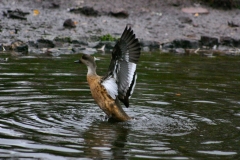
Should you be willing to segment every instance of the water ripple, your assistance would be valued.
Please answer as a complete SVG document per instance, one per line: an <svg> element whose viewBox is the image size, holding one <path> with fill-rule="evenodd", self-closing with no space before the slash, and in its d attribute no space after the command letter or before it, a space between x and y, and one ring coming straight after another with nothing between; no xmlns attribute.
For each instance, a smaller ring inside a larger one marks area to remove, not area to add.
<svg viewBox="0 0 240 160"><path fill-rule="evenodd" d="M192 159L202 157L203 159L212 155L216 158L228 158L239 153L239 146L237 139L240 130L239 115L239 102L237 86L237 81L231 84L228 79L222 80L228 76L220 76L220 71L217 75L207 77L209 81L205 80L201 73L208 75L202 68L207 64L193 63L193 59L185 63L181 63L181 58L171 57L173 60L159 58L160 54L150 61L151 55L146 56L146 61L139 65L139 79L129 108L123 108L133 119L127 122L115 123L110 123L105 119L105 115L93 100L86 82L85 71L83 77L82 68L73 67L73 59L79 58L79 54L72 57L38 59L34 57L21 57L15 65L3 64L0 80L0 153L1 157L13 158L60 159L94 159L98 158L105 159ZM103 70L105 63L98 67Z"/></svg>
<svg viewBox="0 0 240 160"><path fill-rule="evenodd" d="M197 152L206 154L215 155L226 155L224 156L229 155L233 155L237 154L237 152L233 152L229 151L231 152L223 151L215 150L213 151L197 151Z"/></svg>

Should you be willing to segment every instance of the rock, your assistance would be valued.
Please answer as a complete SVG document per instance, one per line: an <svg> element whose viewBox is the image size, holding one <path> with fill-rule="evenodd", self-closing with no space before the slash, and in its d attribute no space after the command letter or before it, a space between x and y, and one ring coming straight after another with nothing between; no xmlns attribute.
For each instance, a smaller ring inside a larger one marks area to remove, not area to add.
<svg viewBox="0 0 240 160"><path fill-rule="evenodd" d="M3 15L8 17L11 18L16 19L27 20L27 18L25 16L31 13L27 12L23 12L22 10L18 9L15 10L8 10L7 12L3 12Z"/></svg>
<svg viewBox="0 0 240 160"><path fill-rule="evenodd" d="M93 54L97 52L97 50L93 48L85 48L85 50L80 51L85 54Z"/></svg>
<svg viewBox="0 0 240 160"><path fill-rule="evenodd" d="M228 50L230 51L226 51L225 54L225 55L234 56L239 56L240 54L240 50Z"/></svg>
<svg viewBox="0 0 240 160"><path fill-rule="evenodd" d="M181 48L184 49L184 53L185 51L185 49L196 49L200 47L199 41L198 40L186 39L178 39L174 40L174 41L161 44L162 45L162 49L170 49L177 48L173 50L175 51L174 52L180 53L179 47L181 50Z"/></svg>
<svg viewBox="0 0 240 160"><path fill-rule="evenodd" d="M182 23L184 23L191 24L193 22L191 18L186 16L182 16L177 19Z"/></svg>
<svg viewBox="0 0 240 160"><path fill-rule="evenodd" d="M18 52L20 52L24 54L28 54L28 45L24 43L24 44L21 45L16 47L15 51Z"/></svg>
<svg viewBox="0 0 240 160"><path fill-rule="evenodd" d="M42 54L43 53L42 50L34 48L30 48L29 50L29 54L38 55Z"/></svg>
<svg viewBox="0 0 240 160"><path fill-rule="evenodd" d="M181 48L176 48L175 51L176 54L180 54L181 55L185 54L185 49Z"/></svg>
<svg viewBox="0 0 240 160"><path fill-rule="evenodd" d="M64 48L59 48L58 51L59 49L59 54L64 54L64 55L68 54L72 54L75 53L74 49L71 47L68 47ZM78 51L78 53L79 53L79 52Z"/></svg>
<svg viewBox="0 0 240 160"><path fill-rule="evenodd" d="M174 46L172 42L168 42L166 43L162 43L161 45L161 49L164 50L168 50L170 48L174 48Z"/></svg>
<svg viewBox="0 0 240 160"><path fill-rule="evenodd" d="M55 2L52 2L50 6L48 7L51 8L59 8L60 6L60 4Z"/></svg>
<svg viewBox="0 0 240 160"><path fill-rule="evenodd" d="M79 13L83 14L87 16L99 16L100 15L98 11L92 8L93 7L83 6L85 7L77 8L73 8L68 11L75 13Z"/></svg>
<svg viewBox="0 0 240 160"><path fill-rule="evenodd" d="M159 49L160 45L160 43L156 41L141 40L140 40L140 44L142 47L146 47L146 46L150 48L151 49Z"/></svg>
<svg viewBox="0 0 240 160"><path fill-rule="evenodd" d="M152 12L151 15L155 15L161 17L162 15L162 13L160 12Z"/></svg>
<svg viewBox="0 0 240 160"><path fill-rule="evenodd" d="M220 37L220 44L223 45L229 46L233 46L233 40L234 42L233 38L229 37Z"/></svg>
<svg viewBox="0 0 240 160"><path fill-rule="evenodd" d="M16 19L27 20L27 18L16 14L14 13L10 13L9 15L9 19L10 18Z"/></svg>
<svg viewBox="0 0 240 160"><path fill-rule="evenodd" d="M55 45L52 40L44 39L38 39L37 42L37 48L54 48L55 46Z"/></svg>
<svg viewBox="0 0 240 160"><path fill-rule="evenodd" d="M33 47L37 48L37 43L34 42L36 41L31 41L33 40L29 41L28 42L29 47Z"/></svg>
<svg viewBox="0 0 240 160"><path fill-rule="evenodd" d="M46 39L52 41L56 38L56 35L52 35L51 33L47 33L47 35L42 35L42 39Z"/></svg>
<svg viewBox="0 0 240 160"><path fill-rule="evenodd" d="M239 27L239 25L231 21L232 22L228 22L228 26L231 27Z"/></svg>
<svg viewBox="0 0 240 160"><path fill-rule="evenodd" d="M143 47L142 46L142 51L145 52L149 52L150 50L151 49L147 46Z"/></svg>
<svg viewBox="0 0 240 160"><path fill-rule="evenodd" d="M86 50L86 47L74 47L73 49L72 47L72 52L75 53L82 53L83 50Z"/></svg>
<svg viewBox="0 0 240 160"><path fill-rule="evenodd" d="M17 52L21 52L23 54L27 54L28 52L28 45L25 43L19 40L15 41L11 43L11 47L10 48L15 51Z"/></svg>
<svg viewBox="0 0 240 160"><path fill-rule="evenodd" d="M181 5L181 0L172 0L171 2L170 0L170 5L177 7Z"/></svg>
<svg viewBox="0 0 240 160"><path fill-rule="evenodd" d="M72 19L68 19L64 21L63 26L67 28L75 28L76 26L76 21L75 23Z"/></svg>
<svg viewBox="0 0 240 160"><path fill-rule="evenodd" d="M176 48L181 48L194 49L199 48L199 42L198 40L184 39L177 39L172 42L175 49Z"/></svg>
<svg viewBox="0 0 240 160"><path fill-rule="evenodd" d="M44 54L48 56L51 56L56 57L60 55L61 54L59 50L54 48L49 48L51 49L47 48L42 48L43 55Z"/></svg>
<svg viewBox="0 0 240 160"><path fill-rule="evenodd" d="M194 26L192 27L199 27L199 24L195 23L191 24Z"/></svg>
<svg viewBox="0 0 240 160"><path fill-rule="evenodd" d="M117 18L128 18L129 14L128 12L122 9L118 10L115 10L110 12L110 16L111 15Z"/></svg>
<svg viewBox="0 0 240 160"><path fill-rule="evenodd" d="M181 28L185 28L185 25L183 24L179 24L178 27Z"/></svg>
<svg viewBox="0 0 240 160"><path fill-rule="evenodd" d="M72 38L71 43L75 44L75 46L78 45L82 45L87 46L88 44L88 40L89 38L82 36L71 36L71 40Z"/></svg>
<svg viewBox="0 0 240 160"><path fill-rule="evenodd" d="M169 53L173 53L174 51L175 50L171 49L167 48L169 49L160 49L161 53L167 53L168 54Z"/></svg>
<svg viewBox="0 0 240 160"><path fill-rule="evenodd" d="M236 40L238 39L234 39L234 46L236 47L240 47L240 39Z"/></svg>
<svg viewBox="0 0 240 160"><path fill-rule="evenodd" d="M216 45L218 46L219 45L218 38L207 36L201 36L200 42L202 46L214 47L212 46Z"/></svg>
<svg viewBox="0 0 240 160"><path fill-rule="evenodd" d="M232 47L240 47L240 38L239 40L237 39L233 39L235 38L221 36L220 39L220 44L223 45L229 46Z"/></svg>
<svg viewBox="0 0 240 160"><path fill-rule="evenodd" d="M231 47L225 45L221 45L221 43L218 47L218 50L221 51L228 51L232 49Z"/></svg>
<svg viewBox="0 0 240 160"><path fill-rule="evenodd" d="M98 41L94 42L88 42L87 45L91 48L97 48L97 45L98 47L100 42Z"/></svg>

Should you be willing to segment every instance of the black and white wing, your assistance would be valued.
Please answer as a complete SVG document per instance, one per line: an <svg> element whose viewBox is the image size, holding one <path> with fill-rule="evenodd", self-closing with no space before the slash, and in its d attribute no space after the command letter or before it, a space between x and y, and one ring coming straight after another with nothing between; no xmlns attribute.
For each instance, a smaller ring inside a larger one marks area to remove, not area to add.
<svg viewBox="0 0 240 160"><path fill-rule="evenodd" d="M123 102L127 108L128 106L129 108L129 98L130 98L132 94L134 89L137 76L135 72L137 63L140 56L140 50L141 50L139 41L138 40L135 36L131 27L127 26L126 27L121 37L117 42L113 50L112 54L112 58L109 66L107 75L103 78L102 83L112 98L117 96L119 100ZM111 95L116 94L116 93L113 89L117 87L117 95L113 96ZM116 85L113 84L116 83Z"/></svg>

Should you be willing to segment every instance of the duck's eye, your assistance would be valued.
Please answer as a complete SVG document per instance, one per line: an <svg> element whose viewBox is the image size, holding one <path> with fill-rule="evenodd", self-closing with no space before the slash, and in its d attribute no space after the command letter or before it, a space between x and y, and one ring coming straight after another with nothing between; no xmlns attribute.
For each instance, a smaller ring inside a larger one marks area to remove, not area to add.
<svg viewBox="0 0 240 160"><path fill-rule="evenodd" d="M84 55L83 54L82 59L87 60L88 58L88 57Z"/></svg>

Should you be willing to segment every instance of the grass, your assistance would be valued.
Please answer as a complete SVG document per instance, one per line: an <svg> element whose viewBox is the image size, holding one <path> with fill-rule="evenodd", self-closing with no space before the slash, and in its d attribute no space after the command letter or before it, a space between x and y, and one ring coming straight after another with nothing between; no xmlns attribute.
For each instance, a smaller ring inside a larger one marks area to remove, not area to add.
<svg viewBox="0 0 240 160"><path fill-rule="evenodd" d="M118 38L111 36L113 35L107 34L100 37L101 42L102 41L116 41Z"/></svg>

